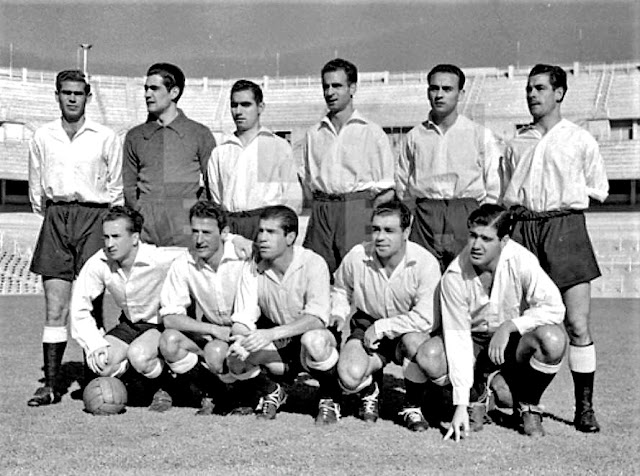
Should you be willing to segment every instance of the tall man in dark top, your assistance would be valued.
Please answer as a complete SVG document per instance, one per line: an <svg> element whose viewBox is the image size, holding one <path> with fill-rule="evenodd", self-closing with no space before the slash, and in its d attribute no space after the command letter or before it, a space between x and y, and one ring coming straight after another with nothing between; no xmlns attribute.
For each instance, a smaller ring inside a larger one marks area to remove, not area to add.
<svg viewBox="0 0 640 476"><path fill-rule="evenodd" d="M183 92L185 84L185 75L177 66L167 63L157 63L148 68L145 86L145 99L149 115L147 122L131 129L126 136L123 155L123 179L125 202L142 213L145 218L142 240L161 246L189 246L191 232L187 211L197 200L202 191L203 179L208 160L215 145L215 139L207 127L186 117L176 105Z"/></svg>

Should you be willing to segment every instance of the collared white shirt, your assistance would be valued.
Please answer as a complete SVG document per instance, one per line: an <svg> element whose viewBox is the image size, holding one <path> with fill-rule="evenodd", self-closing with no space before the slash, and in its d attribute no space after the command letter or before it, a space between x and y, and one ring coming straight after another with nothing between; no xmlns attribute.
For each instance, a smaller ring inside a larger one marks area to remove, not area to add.
<svg viewBox="0 0 640 476"><path fill-rule="evenodd" d="M262 263L246 262L237 292L234 313L232 317L233 322L241 323L251 330L256 329L256 323L262 314L277 325L289 324L304 316L315 316L327 325L329 321L330 305L330 277L327 264L321 256L310 250L299 246L294 246L293 259L283 277L279 278L274 271L266 267Z"/></svg>
<svg viewBox="0 0 640 476"><path fill-rule="evenodd" d="M287 205L299 213L302 208L302 191L297 175L291 147L287 141L266 128L262 127L255 138L245 146L235 134L225 135L221 143L213 150L208 164L207 175L213 200L225 207L229 212L249 211L268 206L282 204Z"/></svg>
<svg viewBox="0 0 640 476"><path fill-rule="evenodd" d="M589 205L589 196L601 202L608 196L609 187L603 160L596 140L584 129L563 118L544 135L532 125L521 129L513 140L509 142L502 166L503 184L502 202L507 206L521 205L534 212L539 212L566 209L585 210Z"/></svg>
<svg viewBox="0 0 640 476"><path fill-rule="evenodd" d="M71 321L71 335L88 354L101 347L108 345L91 314L93 308L92 301L106 290L111 294L116 304L131 322L142 321L155 324L162 323L159 314L160 292L170 266L174 259L187 252L185 248L175 247L157 247L141 242L128 278L116 262L108 259L103 250L98 251L85 263L78 276L73 288L70 311Z"/></svg>
<svg viewBox="0 0 640 476"><path fill-rule="evenodd" d="M223 326L232 326L231 316L237 287L239 282L244 263L237 255L234 250L234 244L228 240L224 245L223 255L217 269L213 269L208 263L189 252L178 257L172 263L160 294L160 316L164 317L168 315L184 315L193 298L201 309L205 317L209 322Z"/></svg>
<svg viewBox="0 0 640 476"><path fill-rule="evenodd" d="M522 335L542 325L563 323L565 309L560 292L549 276L544 272L535 255L510 239L503 249L494 276L489 296L470 262L468 245L444 273L441 284L441 307L443 332L450 379L453 386L453 405L469 404L469 393L473 383L473 369L474 363L472 337L473 332L495 332L502 323L511 320Z"/></svg>
<svg viewBox="0 0 640 476"><path fill-rule="evenodd" d="M465 198L475 199L479 202L494 203L498 200L500 189L499 165L503 152L498 142L491 131L460 114L453 125L443 133L439 126L429 120L413 128L406 136L398 158L398 166L396 172L396 191L399 197L425 198L439 200Z"/></svg>
<svg viewBox="0 0 640 476"><path fill-rule="evenodd" d="M377 320L374 324L377 334L392 339L410 332L431 332L437 325L435 307L435 292L441 276L439 263L433 255L419 245L408 241L405 256L389 277L376 256L373 241L357 245L350 250L335 273L335 283L331 292L332 306L331 315L345 321L355 307Z"/></svg>
<svg viewBox="0 0 640 476"><path fill-rule="evenodd" d="M369 190L376 192L394 187L394 160L389 140L381 127L362 116L358 111L354 111L338 133L327 116L307 131L304 145L303 158L304 164L303 181L312 192L317 191L329 194L343 194Z"/></svg>
<svg viewBox="0 0 640 476"><path fill-rule="evenodd" d="M88 202L120 205L124 204L122 177L122 147L121 142L114 131L96 122L86 118L84 123L71 140L62 127L62 119L58 119L42 126L36 130L29 144L29 196L34 213L44 214L46 200Z"/></svg>

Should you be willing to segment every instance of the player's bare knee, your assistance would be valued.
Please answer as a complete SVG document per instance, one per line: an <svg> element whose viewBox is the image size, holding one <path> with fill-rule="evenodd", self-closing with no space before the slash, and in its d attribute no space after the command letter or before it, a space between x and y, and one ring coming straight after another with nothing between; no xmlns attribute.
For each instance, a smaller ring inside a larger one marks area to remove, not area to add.
<svg viewBox="0 0 640 476"><path fill-rule="evenodd" d="M574 315L565 319L565 327L570 338L572 342L582 340L590 335L589 327L588 316L584 315Z"/></svg>
<svg viewBox="0 0 640 476"><path fill-rule="evenodd" d="M205 346L204 351L204 358L210 370L215 373L223 373L228 347L226 343L219 341L212 341Z"/></svg>
<svg viewBox="0 0 640 476"><path fill-rule="evenodd" d="M537 357L543 357L543 362L550 363L556 363L560 361L564 355L566 347L566 338L564 333L559 326L542 326L536 330L536 335L539 341L540 349L542 355Z"/></svg>
<svg viewBox="0 0 640 476"><path fill-rule="evenodd" d="M346 390L354 390L360 386L367 376L366 374L368 367L368 362L361 362L356 359L346 359L344 360L340 359L338 366L338 374L341 382Z"/></svg>
<svg viewBox="0 0 640 476"><path fill-rule="evenodd" d="M180 347L180 341L181 333L173 329L166 329L161 335L159 342L159 349L161 354L166 357L169 358L177 353Z"/></svg>
<svg viewBox="0 0 640 476"><path fill-rule="evenodd" d="M416 356L416 361L423 371L431 378L437 378L446 373L446 368L443 368L446 356L445 355L442 339L438 338L432 338L421 345L418 350Z"/></svg>
<svg viewBox="0 0 640 476"><path fill-rule="evenodd" d="M127 358L133 367L138 371L144 370L149 364L149 362L157 356L156 349L151 349L139 343L133 342L129 347L127 351Z"/></svg>
<svg viewBox="0 0 640 476"><path fill-rule="evenodd" d="M301 337L301 344L309 358L316 361L325 360L331 351L332 345L329 337L331 334L327 331L323 329L306 331Z"/></svg>
<svg viewBox="0 0 640 476"><path fill-rule="evenodd" d="M403 335L400 342L400 352L402 357L405 358L413 359L416 355L419 349L429 338L428 333L412 332Z"/></svg>

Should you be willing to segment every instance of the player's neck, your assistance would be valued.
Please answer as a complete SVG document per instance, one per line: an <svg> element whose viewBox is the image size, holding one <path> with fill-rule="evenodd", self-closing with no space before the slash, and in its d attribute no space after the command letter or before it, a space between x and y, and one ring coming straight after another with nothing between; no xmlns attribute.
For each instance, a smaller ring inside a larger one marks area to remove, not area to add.
<svg viewBox="0 0 640 476"><path fill-rule="evenodd" d="M246 146L258 136L261 126L258 122L255 126L247 130L236 130L235 134L244 146Z"/></svg>
<svg viewBox="0 0 640 476"><path fill-rule="evenodd" d="M118 263L123 272L125 276L129 277L133 267L139 248L139 246L135 246L129 254L120 261Z"/></svg>
<svg viewBox="0 0 640 476"><path fill-rule="evenodd" d="M63 129L68 136L71 141L75 135L81 128L84 124L86 120L84 115L76 121L71 122L67 120L63 115L61 119Z"/></svg>
<svg viewBox="0 0 640 476"><path fill-rule="evenodd" d="M293 260L293 246L287 248L283 254L267 262L268 267L280 278L284 276L288 268Z"/></svg>
<svg viewBox="0 0 640 476"><path fill-rule="evenodd" d="M335 113L329 112L328 117L338 133L343 126L349 119L353 115L354 109L352 102L344 109Z"/></svg>
<svg viewBox="0 0 640 476"><path fill-rule="evenodd" d="M178 115L178 111L177 104L172 102L170 106L164 111L160 115L156 116L156 120L161 126L165 127L175 120Z"/></svg>
<svg viewBox="0 0 640 476"><path fill-rule="evenodd" d="M539 118L534 118L533 124L536 129L544 135L562 120L562 117L559 110L555 110L555 111L547 115L543 116Z"/></svg>
<svg viewBox="0 0 640 476"><path fill-rule="evenodd" d="M402 261L404 259L406 252L406 244L398 253L386 258L376 257L384 269L387 277L390 277L394 271Z"/></svg>
<svg viewBox="0 0 640 476"><path fill-rule="evenodd" d="M217 272L219 266L223 256L224 252L224 244L221 244L221 246L219 246L217 251L210 257L206 260L207 264L215 271Z"/></svg>
<svg viewBox="0 0 640 476"><path fill-rule="evenodd" d="M446 116L442 117L437 116L432 113L431 116L431 121L439 127L444 134L456 121L458 117L458 111L454 111Z"/></svg>

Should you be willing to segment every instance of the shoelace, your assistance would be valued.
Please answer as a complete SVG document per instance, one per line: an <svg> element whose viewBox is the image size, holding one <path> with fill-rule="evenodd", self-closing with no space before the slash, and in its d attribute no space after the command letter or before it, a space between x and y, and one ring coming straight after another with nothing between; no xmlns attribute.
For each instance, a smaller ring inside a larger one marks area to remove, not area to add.
<svg viewBox="0 0 640 476"><path fill-rule="evenodd" d="M278 408L280 401L280 388L278 388L266 396L260 398L257 408L258 411L265 411L268 405L272 405Z"/></svg>
<svg viewBox="0 0 640 476"><path fill-rule="evenodd" d="M420 421L424 418L420 409L418 408L406 408L399 412L399 415L403 417L405 421L415 422Z"/></svg>
<svg viewBox="0 0 640 476"><path fill-rule="evenodd" d="M325 418L329 413L334 413L339 420L340 418L340 411L339 407L336 403L329 399L321 399L319 403L319 410Z"/></svg>
<svg viewBox="0 0 640 476"><path fill-rule="evenodd" d="M378 396L375 392L374 394L363 397L362 398L363 405L363 409L365 413L375 413L377 410L378 400Z"/></svg>

